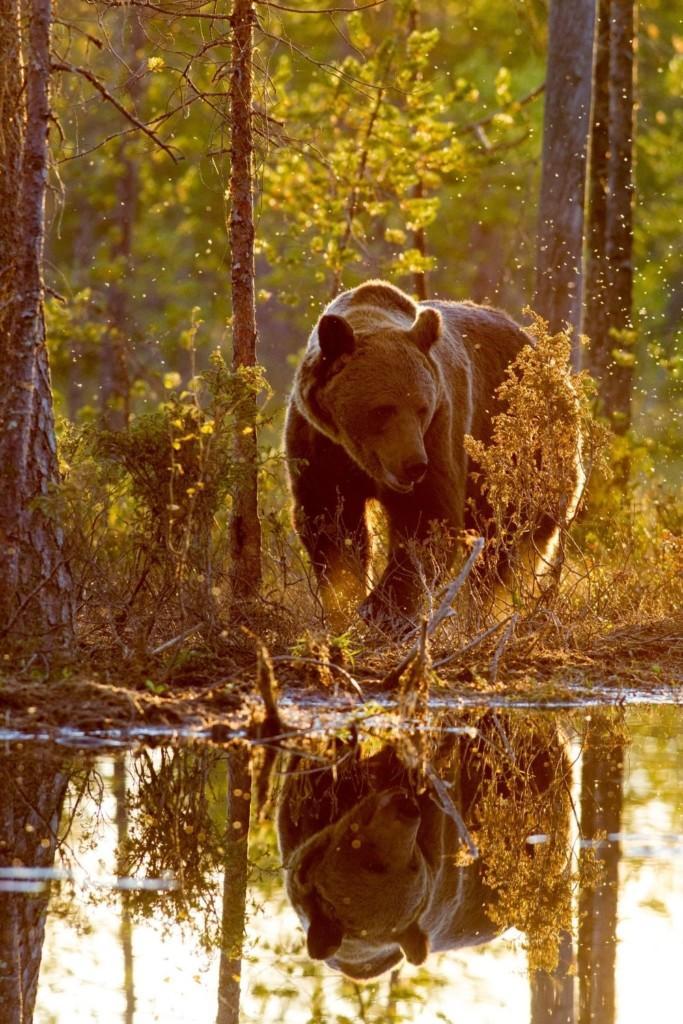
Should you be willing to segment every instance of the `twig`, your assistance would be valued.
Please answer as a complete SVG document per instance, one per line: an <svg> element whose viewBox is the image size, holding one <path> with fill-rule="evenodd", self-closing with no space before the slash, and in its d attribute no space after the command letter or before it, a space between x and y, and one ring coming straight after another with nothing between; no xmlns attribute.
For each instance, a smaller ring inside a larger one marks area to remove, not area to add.
<svg viewBox="0 0 683 1024"><path fill-rule="evenodd" d="M460 573L452 583L448 586L438 607L431 617L426 627L426 636L431 637L444 620L451 615L451 604L469 576L475 563L484 547L484 541L483 537L478 537L474 543L470 554ZM419 651L419 639L399 664L388 673L381 682L382 687L391 687Z"/></svg>
<svg viewBox="0 0 683 1024"><path fill-rule="evenodd" d="M350 684L360 697L363 700L363 694L360 686L356 679L344 668L334 662L329 660L290 655L276 655L271 658L272 661L286 661L292 663L303 663L321 666L338 671Z"/></svg>
<svg viewBox="0 0 683 1024"><path fill-rule="evenodd" d="M163 643L151 651L151 655L154 656L159 654L184 640L201 627L202 623L198 622L175 637Z"/></svg>
<svg viewBox="0 0 683 1024"><path fill-rule="evenodd" d="M517 766L517 758L501 722L498 715L493 711L492 716L495 727L500 737L506 752L513 765Z"/></svg>
<svg viewBox="0 0 683 1024"><path fill-rule="evenodd" d="M417 643L417 651L415 655L403 677L402 685L398 703L402 720L422 716L425 712L428 705L429 691L429 670L431 662L429 651L427 631L428 624L427 619L423 618Z"/></svg>
<svg viewBox="0 0 683 1024"><path fill-rule="evenodd" d="M432 765L428 762L425 768L426 774L433 788L435 794L439 799L434 801L446 815L454 821L460 837L473 859L477 859L480 854L458 809L455 805L446 786L436 772Z"/></svg>
<svg viewBox="0 0 683 1024"><path fill-rule="evenodd" d="M496 648L491 662L490 673L491 681L495 682L497 677L499 662L516 624L519 618L519 613L514 613L510 618L507 627Z"/></svg>
<svg viewBox="0 0 683 1024"><path fill-rule="evenodd" d="M478 130L492 123L499 114L512 107L521 107L532 101L545 90L545 82L542 82L523 97L511 100L502 106L501 109L483 118L465 125L455 126L455 135L471 133L477 134Z"/></svg>
<svg viewBox="0 0 683 1024"><path fill-rule="evenodd" d="M458 577L447 587L443 598L436 611L432 616L427 628L427 635L432 636L441 623L450 615L452 603L469 576L476 561L484 548L484 538L478 537L474 543L470 554Z"/></svg>
<svg viewBox="0 0 683 1024"><path fill-rule="evenodd" d="M511 616L509 616L504 619L495 623L480 633L457 651L450 654L433 663L433 667L437 669L456 660L476 647L491 635L500 629L510 620Z"/></svg>
<svg viewBox="0 0 683 1024"><path fill-rule="evenodd" d="M386 0L371 0L367 3L351 7L332 7L316 9L305 9L288 6L278 3L273 0L255 0L257 5L269 7L291 13L302 14L320 14L353 13L382 5Z"/></svg>
<svg viewBox="0 0 683 1024"><path fill-rule="evenodd" d="M177 163L178 159L170 147L161 140L158 135L129 111L115 98L98 78L86 68L63 62L53 62L51 66L52 70L79 74L91 83L95 89L117 109L123 116L137 128L143 132L158 146L169 155L173 162Z"/></svg>

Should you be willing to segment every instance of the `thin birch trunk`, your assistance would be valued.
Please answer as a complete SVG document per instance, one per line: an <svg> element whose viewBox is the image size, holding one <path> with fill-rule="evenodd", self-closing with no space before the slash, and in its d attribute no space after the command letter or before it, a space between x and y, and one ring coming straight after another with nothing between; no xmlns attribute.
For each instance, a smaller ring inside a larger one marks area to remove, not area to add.
<svg viewBox="0 0 683 1024"><path fill-rule="evenodd" d="M550 7L543 138L543 145L535 308L549 323L552 332L571 325L574 335L572 362L576 369L580 363L579 335L582 297L582 259L586 160L590 120L595 10L595 0L552 0Z"/></svg>
<svg viewBox="0 0 683 1024"><path fill-rule="evenodd" d="M253 194L252 61L254 10L252 0L234 0L232 15L232 67L230 85L231 153L229 236L230 240L233 335L233 371L256 365L256 342ZM256 420L257 414L256 395L246 394L237 408L235 430L235 459L240 471L234 494L230 525L232 604L233 615L243 614L244 604L258 596L261 580L261 527L258 509L258 455Z"/></svg>
<svg viewBox="0 0 683 1024"><path fill-rule="evenodd" d="M18 0L0 0L0 253L0 551L0 641L30 644L47 651L68 642L71 624L70 575L64 561L62 532L41 503L59 477L43 308L43 281L44 209L48 170L48 149L51 0L30 0L23 9Z"/></svg>

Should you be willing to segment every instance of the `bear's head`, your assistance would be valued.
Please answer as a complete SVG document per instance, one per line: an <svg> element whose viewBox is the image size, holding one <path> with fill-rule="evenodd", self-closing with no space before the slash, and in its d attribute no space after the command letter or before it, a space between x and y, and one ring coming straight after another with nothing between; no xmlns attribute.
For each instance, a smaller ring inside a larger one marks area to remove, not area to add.
<svg viewBox="0 0 683 1024"><path fill-rule="evenodd" d="M421 814L415 798L403 788L395 787L366 797L352 810L313 836L296 850L287 868L287 886L292 903L306 927L308 952L312 958L326 960L333 967L356 979L373 977L396 964L403 953L411 963L421 964L429 953L428 940L418 921L428 904L432 885L432 870L418 843Z"/></svg>
<svg viewBox="0 0 683 1024"><path fill-rule="evenodd" d="M430 352L441 336L441 315L435 308L421 308L411 326L404 318L379 315L374 319L363 310L350 309L344 316L325 314L317 326L317 343L311 346L299 373L297 399L301 411L324 433L343 447L359 466L380 484L396 492L407 493L426 475L429 462L425 436L434 417L442 391L441 374Z"/></svg>

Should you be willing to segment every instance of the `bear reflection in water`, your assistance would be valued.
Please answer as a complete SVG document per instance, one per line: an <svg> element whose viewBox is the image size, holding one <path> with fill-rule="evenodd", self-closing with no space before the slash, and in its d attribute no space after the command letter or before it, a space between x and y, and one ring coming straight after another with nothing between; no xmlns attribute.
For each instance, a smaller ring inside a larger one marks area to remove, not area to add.
<svg viewBox="0 0 683 1024"><path fill-rule="evenodd" d="M559 736L542 719L521 728L489 712L456 734L440 735L431 758L432 770L423 772L411 744L387 745L369 757L349 747L333 764L320 768L320 760L292 757L279 806L278 831L289 897L304 927L309 955L356 979L369 979L393 967L404 957L413 964L422 964L430 951L451 950L488 941L512 924L526 931L531 966L554 969L560 931L569 926L570 890L568 859L569 766Z"/></svg>

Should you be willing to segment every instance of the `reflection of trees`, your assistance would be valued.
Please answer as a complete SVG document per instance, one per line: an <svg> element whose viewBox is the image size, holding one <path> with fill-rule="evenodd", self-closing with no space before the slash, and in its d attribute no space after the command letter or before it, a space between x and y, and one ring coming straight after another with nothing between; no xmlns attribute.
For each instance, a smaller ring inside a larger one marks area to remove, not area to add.
<svg viewBox="0 0 683 1024"><path fill-rule="evenodd" d="M224 875L217 1018L215 1024L238 1024L240 1012L240 1002L242 955L245 930L248 860L248 842L251 801L251 760L248 748L239 746L231 749L228 754L227 814L224 861Z"/></svg>
<svg viewBox="0 0 683 1024"><path fill-rule="evenodd" d="M125 889L120 892L121 907L120 936L123 958L124 970L125 1024L133 1024L135 1009L134 973L133 950L133 927L130 909L130 893ZM116 821L118 850L122 851L126 848L128 835L128 810L126 802L127 792L126 765L125 754L114 759L113 770L113 791L116 802ZM119 875L124 873L119 869Z"/></svg>
<svg viewBox="0 0 683 1024"><path fill-rule="evenodd" d="M63 753L59 756L37 745L29 752L12 747L0 756L0 866L50 868L54 863L60 816L67 784ZM0 1004L3 1024L28 1024L32 1021L37 990L49 896L49 886L38 892L0 892Z"/></svg>
<svg viewBox="0 0 683 1024"><path fill-rule="evenodd" d="M624 736L622 728L611 713L594 713L589 723L584 742L581 794L581 831L583 839L599 842L597 848L583 850L581 856L581 887L579 901L579 938L578 961L580 984L580 1024L613 1024L615 1017L615 986L616 936L618 897L619 841L606 838L620 831L623 797ZM601 869L597 880L595 876L595 862Z"/></svg>
<svg viewBox="0 0 683 1024"><path fill-rule="evenodd" d="M542 971L533 971L531 975L531 1024L573 1024L575 1019L574 996L574 977L571 970L573 959L573 945L571 932L565 930L560 934L559 954L557 967L552 974Z"/></svg>

